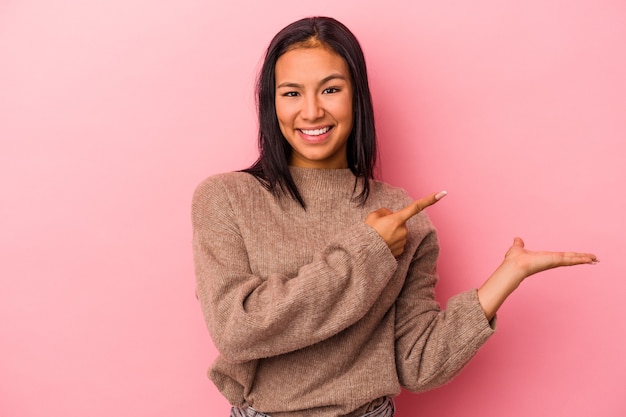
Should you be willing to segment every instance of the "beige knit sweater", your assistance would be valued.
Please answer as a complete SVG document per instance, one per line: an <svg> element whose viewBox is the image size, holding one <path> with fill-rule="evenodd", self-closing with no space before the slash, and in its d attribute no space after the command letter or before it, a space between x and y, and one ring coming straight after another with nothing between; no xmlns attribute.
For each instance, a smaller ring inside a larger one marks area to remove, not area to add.
<svg viewBox="0 0 626 417"><path fill-rule="evenodd" d="M194 253L198 295L208 328L220 355L209 370L210 377L225 397L235 406L251 406L274 417L329 417L358 415L375 407L383 396L398 395L401 386L413 391L423 391L446 383L462 368L494 331L481 309L474 289L450 298L446 311L441 311L434 295L438 249L436 232L425 214L421 213L408 221L409 237L403 254L395 259L378 233L363 222L368 213L381 207L398 210L412 201L404 191L381 182L373 182L371 194L364 207L353 201L355 178L348 169L330 170L291 168L292 175L307 205L306 210L289 197L276 198L248 173L228 173L210 177L199 185L194 195L192 209Z"/></svg>

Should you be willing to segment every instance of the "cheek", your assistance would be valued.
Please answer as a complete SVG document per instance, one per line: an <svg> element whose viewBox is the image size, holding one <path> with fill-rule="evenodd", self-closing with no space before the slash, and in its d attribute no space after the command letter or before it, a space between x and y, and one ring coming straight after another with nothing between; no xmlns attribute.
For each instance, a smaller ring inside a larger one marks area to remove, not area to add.
<svg viewBox="0 0 626 417"><path fill-rule="evenodd" d="M350 99L344 103L342 107L341 116L342 120L343 120L351 126L352 126L354 114L353 111L352 100Z"/></svg>
<svg viewBox="0 0 626 417"><path fill-rule="evenodd" d="M289 123L291 118L290 116L290 112L288 106L285 106L284 103L276 102L275 106L276 116L280 125L282 130L283 125L287 124Z"/></svg>
<svg viewBox="0 0 626 417"><path fill-rule="evenodd" d="M276 117L278 122L279 128L284 138L288 138L289 134L287 133L292 129L289 129L290 124L289 119L285 113L285 109L284 108L277 105L276 108Z"/></svg>
<svg viewBox="0 0 626 417"><path fill-rule="evenodd" d="M354 117L353 116L353 95L352 91L349 91L346 95L342 97L342 101L341 105L342 109L342 117L345 119Z"/></svg>

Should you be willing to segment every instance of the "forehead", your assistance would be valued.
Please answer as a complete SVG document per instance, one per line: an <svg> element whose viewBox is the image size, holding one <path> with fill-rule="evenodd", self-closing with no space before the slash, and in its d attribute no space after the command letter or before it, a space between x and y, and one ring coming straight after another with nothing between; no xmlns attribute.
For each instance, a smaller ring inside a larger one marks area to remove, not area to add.
<svg viewBox="0 0 626 417"><path fill-rule="evenodd" d="M319 46L317 47L300 47L289 50L279 57L276 63L275 74L277 81L288 78L293 80L322 79L331 74L339 74L349 80L349 69L345 60L338 54L332 50L326 47Z"/></svg>

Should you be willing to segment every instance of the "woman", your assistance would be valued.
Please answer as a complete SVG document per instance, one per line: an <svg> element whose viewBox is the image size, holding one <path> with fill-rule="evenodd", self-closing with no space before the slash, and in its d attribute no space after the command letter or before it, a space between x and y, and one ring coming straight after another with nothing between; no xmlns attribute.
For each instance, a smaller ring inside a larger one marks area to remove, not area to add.
<svg viewBox="0 0 626 417"><path fill-rule="evenodd" d="M268 48L258 82L259 139L260 157L254 165L243 171L212 176L199 185L193 199L194 252L197 280L197 292L211 336L220 354L210 370L211 379L232 405L231 416L393 416L393 398L404 387L413 391L429 390L452 379L494 332L496 310L525 277L553 267L597 262L594 254L527 251L517 237L498 268L479 289L470 290L450 298L444 314L434 297L438 248L436 233L423 209L445 196L445 191L414 201L402 190L375 180L376 136L365 62L359 43L346 27L334 19L318 17L299 20L278 32Z"/></svg>

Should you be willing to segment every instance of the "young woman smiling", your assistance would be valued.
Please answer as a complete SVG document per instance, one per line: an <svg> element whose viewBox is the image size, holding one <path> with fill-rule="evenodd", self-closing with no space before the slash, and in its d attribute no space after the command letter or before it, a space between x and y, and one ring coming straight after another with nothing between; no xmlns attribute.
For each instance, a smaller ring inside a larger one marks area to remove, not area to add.
<svg viewBox="0 0 626 417"><path fill-rule="evenodd" d="M446 196L444 191L413 201L404 191L374 179L373 171L376 160L376 135L365 62L358 41L344 25L331 18L317 17L298 20L280 31L269 45L257 84L260 158L245 171L215 175L202 182L195 191L192 207L193 236L198 295L209 331L220 354L210 369L210 378L232 405L231 416L263 417L344 416L392 417L394 410L393 398L402 388L418 392L436 387L452 379L494 332L496 310L527 276L550 268L597 262L594 254L566 252L535 252L525 249L521 239L515 238L502 263L479 289L470 289L449 299L445 313L434 298L438 245L436 231L423 210Z"/></svg>
<svg viewBox="0 0 626 417"><path fill-rule="evenodd" d="M353 113L352 106L352 84L349 68L343 58L320 43L316 46L300 47L284 53L277 61L275 70L276 94L276 114L281 132L291 147L290 165L309 168L347 168L347 141L352 128Z"/></svg>

